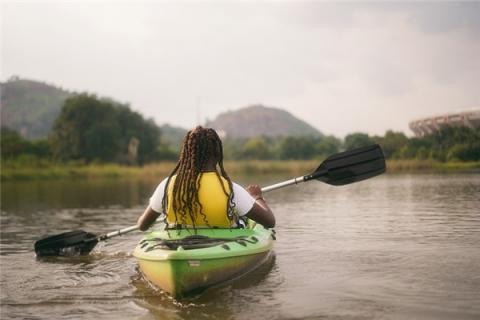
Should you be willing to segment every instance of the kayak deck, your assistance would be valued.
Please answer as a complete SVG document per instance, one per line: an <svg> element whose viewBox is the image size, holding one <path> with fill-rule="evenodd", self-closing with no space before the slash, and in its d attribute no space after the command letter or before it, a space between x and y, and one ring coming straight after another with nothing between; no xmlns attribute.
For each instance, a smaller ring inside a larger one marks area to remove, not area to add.
<svg viewBox="0 0 480 320"><path fill-rule="evenodd" d="M138 260L140 269L147 280L176 298L198 293L209 287L238 277L253 270L268 260L273 245L274 231L266 229L259 225L249 229L197 229L196 234L191 230L164 230L151 232L138 244L133 253Z"/></svg>

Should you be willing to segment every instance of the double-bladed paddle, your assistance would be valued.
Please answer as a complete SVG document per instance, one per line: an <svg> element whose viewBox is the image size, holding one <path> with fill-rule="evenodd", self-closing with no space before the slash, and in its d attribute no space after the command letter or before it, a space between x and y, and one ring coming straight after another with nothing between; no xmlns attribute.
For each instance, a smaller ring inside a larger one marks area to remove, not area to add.
<svg viewBox="0 0 480 320"><path fill-rule="evenodd" d="M287 186L313 180L318 180L328 184L336 186L348 184L370 178L383 173L386 169L384 156L380 146L375 144L370 146L358 148L333 155L324 160L320 165L313 173L262 188L262 192L266 192L278 189ZM82 255L88 254L96 245L99 242L137 230L138 226L131 226L126 228L98 236L81 230L77 230L63 233L57 235L45 237L35 242L35 252L38 257L45 256L59 256Z"/></svg>
<svg viewBox="0 0 480 320"><path fill-rule="evenodd" d="M262 188L262 192L266 192L290 185L309 181L315 179L331 185L338 186L364 180L376 176L385 172L386 168L384 155L380 146L376 144L370 146L357 148L332 155L322 162L318 168L312 173L276 184Z"/></svg>

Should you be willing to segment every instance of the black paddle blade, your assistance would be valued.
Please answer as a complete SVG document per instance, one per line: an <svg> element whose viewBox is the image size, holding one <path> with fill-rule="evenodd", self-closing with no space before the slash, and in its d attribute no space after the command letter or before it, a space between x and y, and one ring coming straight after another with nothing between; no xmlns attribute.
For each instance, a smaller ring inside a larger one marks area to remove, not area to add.
<svg viewBox="0 0 480 320"><path fill-rule="evenodd" d="M376 176L385 172L386 168L384 155L381 148L378 144L354 149L333 155L328 158L318 167L314 173L305 177L305 180L316 179L335 186L343 185L367 179Z"/></svg>
<svg viewBox="0 0 480 320"><path fill-rule="evenodd" d="M75 256L88 254L95 246L98 242L97 236L91 233L86 232L82 230L77 230L73 231L67 232L52 236L48 236L36 241L34 246L37 257L48 256Z"/></svg>

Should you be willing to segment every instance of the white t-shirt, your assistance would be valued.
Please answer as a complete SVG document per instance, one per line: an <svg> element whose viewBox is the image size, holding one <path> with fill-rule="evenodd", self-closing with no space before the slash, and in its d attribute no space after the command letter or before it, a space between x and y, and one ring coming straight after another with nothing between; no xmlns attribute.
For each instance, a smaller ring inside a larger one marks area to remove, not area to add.
<svg viewBox="0 0 480 320"><path fill-rule="evenodd" d="M235 205L235 209L237 212L238 216L243 216L247 214L251 209L255 203L255 199L241 186L233 182L232 181L234 195L232 200ZM169 178L165 178L157 187L150 199L150 207L155 211L159 213L163 213L162 206L162 200L163 198L167 180Z"/></svg>

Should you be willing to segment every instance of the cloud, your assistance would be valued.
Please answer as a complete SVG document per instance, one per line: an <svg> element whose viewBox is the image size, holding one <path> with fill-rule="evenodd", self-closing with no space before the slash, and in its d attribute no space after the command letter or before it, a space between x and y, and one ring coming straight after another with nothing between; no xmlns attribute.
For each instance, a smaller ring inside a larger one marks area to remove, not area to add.
<svg viewBox="0 0 480 320"><path fill-rule="evenodd" d="M288 2L276 5L274 12L283 22L304 25L310 27L319 27L340 29L356 28L362 25L361 15L368 13L377 16L386 16L393 17L402 15L407 17L408 22L424 32L441 33L462 29L476 33L480 32L480 2L442 2L438 1L434 2L406 1L402 2L304 2L300 3Z"/></svg>
<svg viewBox="0 0 480 320"><path fill-rule="evenodd" d="M411 3L407 5L404 5L404 10L410 13L409 22L413 23L422 30L426 32L437 33L444 33L462 29L477 35L480 30L480 2L475 2L455 2Z"/></svg>

